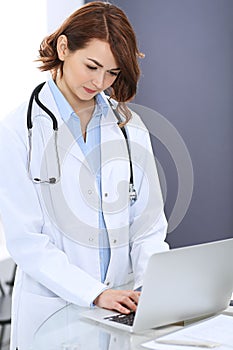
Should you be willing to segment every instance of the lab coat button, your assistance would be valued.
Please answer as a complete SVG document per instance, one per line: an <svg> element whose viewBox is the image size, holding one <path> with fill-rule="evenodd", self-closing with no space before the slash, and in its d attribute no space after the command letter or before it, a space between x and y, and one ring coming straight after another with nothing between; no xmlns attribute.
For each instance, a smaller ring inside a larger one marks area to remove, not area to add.
<svg viewBox="0 0 233 350"><path fill-rule="evenodd" d="M117 240L115 239L114 238L113 243L117 243Z"/></svg>
<svg viewBox="0 0 233 350"><path fill-rule="evenodd" d="M95 239L93 237L89 237L89 241L91 242Z"/></svg>
<svg viewBox="0 0 233 350"><path fill-rule="evenodd" d="M110 284L109 280L107 283L106 281L106 285L109 286Z"/></svg>
<svg viewBox="0 0 233 350"><path fill-rule="evenodd" d="M107 197L108 197L108 193L105 193L104 196Z"/></svg>
<svg viewBox="0 0 233 350"><path fill-rule="evenodd" d="M94 192L92 190L88 190L88 194L90 195Z"/></svg>

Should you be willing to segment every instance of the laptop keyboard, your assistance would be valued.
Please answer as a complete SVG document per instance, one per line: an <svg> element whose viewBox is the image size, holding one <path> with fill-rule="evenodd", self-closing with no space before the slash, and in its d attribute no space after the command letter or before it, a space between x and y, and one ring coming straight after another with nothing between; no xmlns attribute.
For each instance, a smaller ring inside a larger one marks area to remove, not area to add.
<svg viewBox="0 0 233 350"><path fill-rule="evenodd" d="M124 315L126 314L121 314L113 316L107 317L104 319L109 319L107 320L111 321L123 324L130 326L132 326L134 321L135 313L136 312L131 312L130 314Z"/></svg>

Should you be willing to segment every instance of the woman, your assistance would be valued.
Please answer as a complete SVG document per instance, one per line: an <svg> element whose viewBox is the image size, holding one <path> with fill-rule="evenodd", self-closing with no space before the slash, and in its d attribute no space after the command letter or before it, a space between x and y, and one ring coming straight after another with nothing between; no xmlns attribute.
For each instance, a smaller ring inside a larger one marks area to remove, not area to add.
<svg viewBox="0 0 233 350"><path fill-rule="evenodd" d="M24 104L4 120L0 129L0 165L2 170L0 176L1 204L1 214L4 226L8 250L18 266L14 290L11 349L28 349L36 330L48 316L68 303L89 307L94 305L127 313L135 309L141 292L135 290L143 284L143 273L149 257L152 253L168 249L165 239L167 226L159 182L148 132L138 116L124 104L135 96L139 75L138 57L142 56L138 50L134 32L124 13L114 5L97 1L87 4L72 14L58 30L43 40L39 52L40 70L51 72L52 78L42 86L39 95L40 100L56 117L58 128L54 136L51 119L36 102L32 104L31 127L32 138L28 139L26 124L28 103ZM126 290L120 287L134 279L133 289ZM122 131L124 124L129 146ZM111 94L112 102L107 98L106 89ZM132 159L132 170L129 161L129 153Z"/></svg>

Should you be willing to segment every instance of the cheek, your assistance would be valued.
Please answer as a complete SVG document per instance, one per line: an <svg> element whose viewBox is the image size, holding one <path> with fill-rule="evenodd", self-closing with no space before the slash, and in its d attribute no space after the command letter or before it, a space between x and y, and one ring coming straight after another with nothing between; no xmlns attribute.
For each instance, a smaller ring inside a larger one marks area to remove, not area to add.
<svg viewBox="0 0 233 350"><path fill-rule="evenodd" d="M85 71L82 68L73 58L67 59L64 63L63 68L63 72L70 80L71 81L78 83L80 83L86 79L87 79L87 75Z"/></svg>
<svg viewBox="0 0 233 350"><path fill-rule="evenodd" d="M90 78L83 70L76 66L72 66L74 67L70 67L69 72L70 78L77 84L81 84L89 80Z"/></svg>
<svg viewBox="0 0 233 350"><path fill-rule="evenodd" d="M106 78L105 83L105 89L109 87L113 84L116 79L116 77L112 77L110 76Z"/></svg>

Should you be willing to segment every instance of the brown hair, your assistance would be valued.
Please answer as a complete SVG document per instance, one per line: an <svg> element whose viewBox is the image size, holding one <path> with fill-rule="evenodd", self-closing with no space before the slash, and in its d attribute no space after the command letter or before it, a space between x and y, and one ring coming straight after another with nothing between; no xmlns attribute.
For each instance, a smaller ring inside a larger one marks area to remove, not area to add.
<svg viewBox="0 0 233 350"><path fill-rule="evenodd" d="M97 39L105 41L109 43L112 52L119 68L120 72L117 78L112 85L110 94L112 98L119 102L118 109L126 116L126 123L132 115L124 103L130 100L135 96L140 73L138 58L144 56L139 52L134 31L128 19L123 11L114 5L105 2L97 1L93 1L81 7L67 18L60 28L43 40L40 46L38 60L43 64L38 68L42 71L46 71L51 70L53 77L55 77L59 69L62 75L63 62L58 58L57 49L57 40L60 35L64 35L67 37L68 47L71 52L84 48L93 39Z"/></svg>

